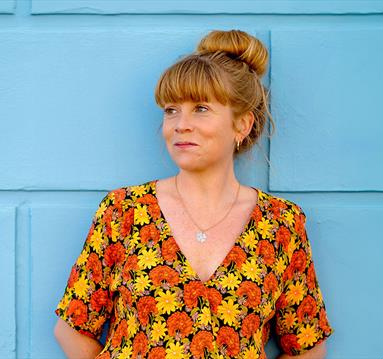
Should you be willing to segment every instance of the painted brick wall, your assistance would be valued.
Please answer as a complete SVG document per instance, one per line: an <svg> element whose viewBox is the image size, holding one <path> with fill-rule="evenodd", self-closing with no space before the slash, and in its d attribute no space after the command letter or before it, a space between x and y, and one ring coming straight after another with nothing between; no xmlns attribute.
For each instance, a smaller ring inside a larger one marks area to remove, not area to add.
<svg viewBox="0 0 383 359"><path fill-rule="evenodd" d="M260 37L270 50L270 67L264 83L271 88L272 97L271 110L277 125L276 133L270 140L265 137L251 158L243 158L235 166L241 181L274 194L297 202L307 214L307 230L312 246L315 266L330 320L336 331L328 340L328 359L371 359L383 358L380 342L383 317L380 308L383 293L381 261L383 242L379 224L383 216L383 126L382 122L383 44L383 1L261 0L185 0L181 1L117 0L0 0L0 265L2 286L0 333L0 358L50 359L64 357L53 336L53 328L57 319L53 311L63 292L70 269L81 249L94 212L103 196L112 189L174 174L175 170L162 143L159 128L162 112L155 104L153 95L154 87L162 71L181 56L193 51L199 39L210 30L239 28ZM268 358L275 358L278 351L273 338L267 347Z"/></svg>

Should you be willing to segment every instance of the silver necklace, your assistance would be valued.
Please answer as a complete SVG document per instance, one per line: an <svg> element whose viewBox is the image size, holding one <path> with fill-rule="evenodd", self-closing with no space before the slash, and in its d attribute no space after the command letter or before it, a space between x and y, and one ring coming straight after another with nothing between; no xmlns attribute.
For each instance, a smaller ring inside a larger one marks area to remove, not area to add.
<svg viewBox="0 0 383 359"><path fill-rule="evenodd" d="M206 241L207 239L207 234L206 232L210 229L214 227L223 221L228 215L236 202L238 198L240 187L240 182L237 190L235 199L231 205L225 216L213 225L205 229L202 229L194 220L188 211L186 207L178 189L177 182L177 175L176 174L175 179L175 184L178 195L180 199L181 203L190 219L198 229L199 231L196 232L195 237L198 242L202 243Z"/></svg>

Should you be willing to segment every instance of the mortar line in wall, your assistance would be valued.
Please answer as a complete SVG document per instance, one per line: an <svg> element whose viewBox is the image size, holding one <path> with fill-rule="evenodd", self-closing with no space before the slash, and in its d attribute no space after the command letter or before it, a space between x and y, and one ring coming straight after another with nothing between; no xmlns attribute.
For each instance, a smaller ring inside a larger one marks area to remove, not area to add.
<svg viewBox="0 0 383 359"><path fill-rule="evenodd" d="M32 237L31 233L32 227L32 216L31 209L32 208L28 207L28 260L28 312L32 314L31 287L31 274L32 270L31 266L32 262L31 257L32 259L31 245L31 241ZM28 322L27 331L28 339L27 358L30 359L31 355L31 319L32 315L28 315Z"/></svg>
<svg viewBox="0 0 383 359"><path fill-rule="evenodd" d="M14 228L15 233L14 240L14 279L15 277L14 284L14 310L15 316L14 314L15 336L14 342L15 348L15 358L18 358L18 344L17 346L18 340L18 308L17 306L18 302L17 298L18 298L17 286L18 282L17 261L18 255L18 243L19 245L18 230L19 214L19 209L16 205L14 215L15 215Z"/></svg>

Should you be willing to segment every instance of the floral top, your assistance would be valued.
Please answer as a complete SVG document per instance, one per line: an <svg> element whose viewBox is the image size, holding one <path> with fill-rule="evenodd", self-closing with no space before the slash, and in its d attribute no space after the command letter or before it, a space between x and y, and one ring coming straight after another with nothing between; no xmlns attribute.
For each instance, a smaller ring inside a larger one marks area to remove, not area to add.
<svg viewBox="0 0 383 359"><path fill-rule="evenodd" d="M105 321L110 320L105 346L96 359L125 358L165 358L169 359L196 358L266 358L264 347L269 338L270 329L275 330L281 350L290 355L298 355L310 349L334 332L328 321L324 303L315 272L310 245L305 228L305 214L297 204L286 199L279 198L255 188L258 194L258 201L247 224L230 251L211 277L206 282L202 282L177 244L159 206L156 194L156 179L140 185L123 187L109 192L102 200L95 214L82 251L72 268L64 294L54 312L80 333L99 340Z"/></svg>

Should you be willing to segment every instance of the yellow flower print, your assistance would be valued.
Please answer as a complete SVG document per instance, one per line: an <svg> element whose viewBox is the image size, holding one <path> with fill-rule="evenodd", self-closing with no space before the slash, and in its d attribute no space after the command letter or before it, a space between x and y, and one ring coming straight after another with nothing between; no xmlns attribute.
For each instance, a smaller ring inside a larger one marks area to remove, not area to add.
<svg viewBox="0 0 383 359"><path fill-rule="evenodd" d="M166 359L181 359L185 358L184 351L184 347L178 342L174 343L170 343L168 348L166 350Z"/></svg>
<svg viewBox="0 0 383 359"><path fill-rule="evenodd" d="M167 290L165 294L165 292L160 292L158 297L155 298L157 302L157 307L159 311L163 314L165 313L169 314L177 309L178 305L176 299L176 293L173 293L169 290Z"/></svg>
<svg viewBox="0 0 383 359"><path fill-rule="evenodd" d="M121 353L115 358L120 359L127 359L132 357L133 351L131 345L127 344L127 346L123 346L125 347L121 350Z"/></svg>
<svg viewBox="0 0 383 359"><path fill-rule="evenodd" d="M138 256L138 265L140 269L152 268L152 267L156 265L158 261L157 254L156 250L154 249L143 249L139 255Z"/></svg>
<svg viewBox="0 0 383 359"><path fill-rule="evenodd" d="M195 277L196 275L196 273L187 260L184 264L182 272L182 277L187 277L185 278L191 277Z"/></svg>
<svg viewBox="0 0 383 359"><path fill-rule="evenodd" d="M272 304L270 301L261 306L261 310L264 317L268 317L270 313L271 313L273 308L272 309Z"/></svg>
<svg viewBox="0 0 383 359"><path fill-rule="evenodd" d="M146 205L142 205L138 203L136 208L134 211L134 223L135 225L139 224L140 225L149 224L149 216L147 212L147 207Z"/></svg>
<svg viewBox="0 0 383 359"><path fill-rule="evenodd" d="M288 256L289 260L291 260L293 252L295 251L297 247L296 236L297 235L292 235L288 247Z"/></svg>
<svg viewBox="0 0 383 359"><path fill-rule="evenodd" d="M89 284L87 279L86 279L84 275L82 275L74 284L74 290L76 294L79 298L85 298L87 297L87 293L89 288Z"/></svg>
<svg viewBox="0 0 383 359"><path fill-rule="evenodd" d="M127 322L128 333L129 337L133 337L137 332L139 328L138 322L137 319L133 313L129 313L127 316L126 320Z"/></svg>
<svg viewBox="0 0 383 359"><path fill-rule="evenodd" d="M170 225L169 227L168 223L163 223L162 232L161 230L161 235L165 237L165 236L169 236L171 234Z"/></svg>
<svg viewBox="0 0 383 359"><path fill-rule="evenodd" d="M293 226L294 222L294 216L292 212L291 211L288 211L284 212L282 216L286 221L289 226Z"/></svg>
<svg viewBox="0 0 383 359"><path fill-rule="evenodd" d="M67 295L64 295L63 299L60 301L57 307L57 308L65 310L68 306L70 301Z"/></svg>
<svg viewBox="0 0 383 359"><path fill-rule="evenodd" d="M146 275L140 275L136 277L134 286L135 286L136 291L140 293L144 291L150 284L150 280L148 276Z"/></svg>
<svg viewBox="0 0 383 359"><path fill-rule="evenodd" d="M121 283L121 277L120 273L115 273L112 277L110 284L110 289L113 291L117 290L117 289Z"/></svg>
<svg viewBox="0 0 383 359"><path fill-rule="evenodd" d="M152 324L151 339L156 342L160 341L165 335L166 333L166 323L164 322L156 322Z"/></svg>
<svg viewBox="0 0 383 359"><path fill-rule="evenodd" d="M103 214L107 208L105 201L102 201L99 206L97 210L95 215L97 220L98 219L103 215Z"/></svg>
<svg viewBox="0 0 383 359"><path fill-rule="evenodd" d="M249 346L245 351L242 358L245 359L259 359L259 355L255 347L251 346Z"/></svg>
<svg viewBox="0 0 383 359"><path fill-rule="evenodd" d="M211 323L211 312L209 308L205 307L201 310L201 311L198 317L198 322L202 325L206 326Z"/></svg>
<svg viewBox="0 0 383 359"><path fill-rule="evenodd" d="M289 312L285 313L283 318L282 321L283 326L288 329L292 328L295 324L297 320L297 318L296 313L292 312Z"/></svg>
<svg viewBox="0 0 383 359"><path fill-rule="evenodd" d="M251 280L255 280L259 285L261 281L260 276L260 275L262 271L261 267L257 264L255 258L251 258L251 259L246 261L243 265L242 268L243 272L246 277L247 278Z"/></svg>
<svg viewBox="0 0 383 359"><path fill-rule="evenodd" d="M238 287L240 283L240 281L238 277L232 273L230 273L226 276L225 276L220 280L222 287L229 289L229 290L234 289Z"/></svg>
<svg viewBox="0 0 383 359"><path fill-rule="evenodd" d="M294 304L299 304L302 300L305 294L306 294L306 290L305 286L299 281L295 284L291 284L288 289L286 296L288 302Z"/></svg>
<svg viewBox="0 0 383 359"><path fill-rule="evenodd" d="M102 247L103 237L102 228L97 227L93 232L93 233L90 239L90 246L94 249L96 253L100 255L102 252Z"/></svg>
<svg viewBox="0 0 383 359"><path fill-rule="evenodd" d="M299 330L299 332L297 336L298 340L298 344L304 347L310 346L316 342L317 340L317 335L318 335L314 327L307 324L307 326L306 327L302 326Z"/></svg>
<svg viewBox="0 0 383 359"><path fill-rule="evenodd" d="M130 186L130 188L132 192L134 195L139 197L145 194L146 190L147 191L144 185L141 185L137 186Z"/></svg>
<svg viewBox="0 0 383 359"><path fill-rule="evenodd" d="M269 220L263 217L258 223L258 227L257 229L260 234L261 234L263 239L270 238L272 233L271 234L272 225Z"/></svg>
<svg viewBox="0 0 383 359"><path fill-rule="evenodd" d="M85 264L89 255L89 254L87 250L83 250L77 260L76 264L79 266L81 266Z"/></svg>
<svg viewBox="0 0 383 359"><path fill-rule="evenodd" d="M116 242L119 237L119 235L120 227L118 223L114 221L111 222L112 236L112 241L115 242Z"/></svg>
<svg viewBox="0 0 383 359"><path fill-rule="evenodd" d="M274 265L274 270L278 273L276 274L282 275L283 273L286 268L286 266L284 258L280 257L276 260L276 261Z"/></svg>
<svg viewBox="0 0 383 359"><path fill-rule="evenodd" d="M229 324L229 325L237 323L238 319L236 318L238 314L239 316L240 310L238 309L239 305L238 304L234 304L234 300L230 299L226 302L227 301L222 301L222 302L218 307L218 313L220 317L224 322L225 324Z"/></svg>
<svg viewBox="0 0 383 359"><path fill-rule="evenodd" d="M242 239L245 246L251 249L254 249L258 242L258 241L256 238L256 233L252 230L250 230L243 234Z"/></svg>

